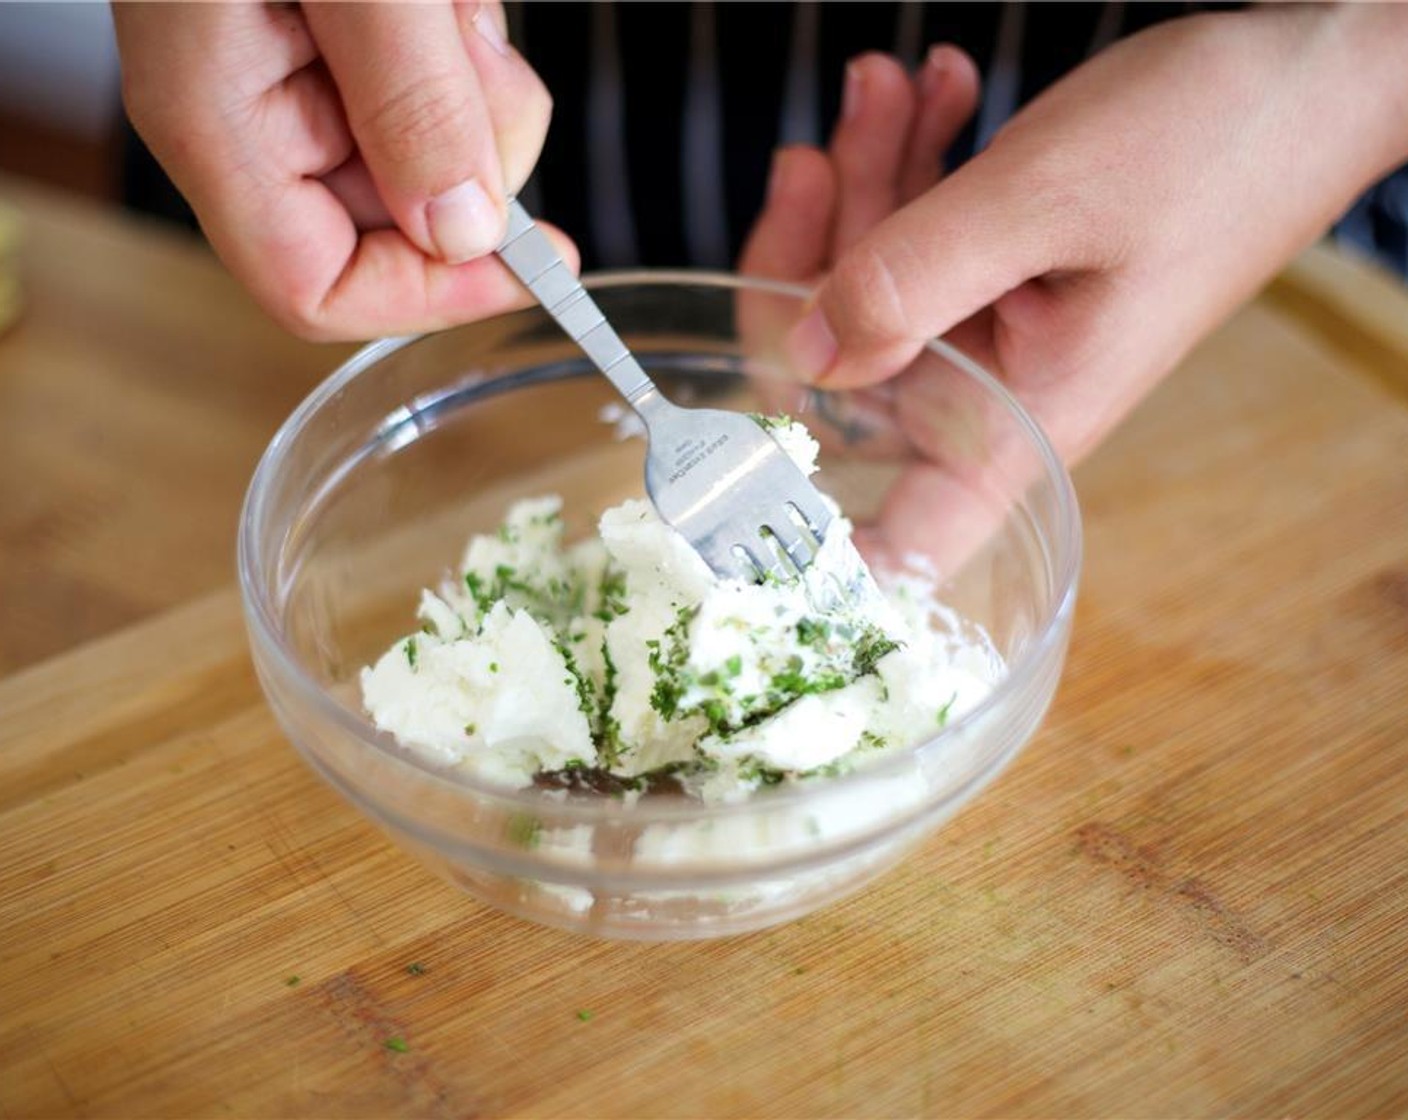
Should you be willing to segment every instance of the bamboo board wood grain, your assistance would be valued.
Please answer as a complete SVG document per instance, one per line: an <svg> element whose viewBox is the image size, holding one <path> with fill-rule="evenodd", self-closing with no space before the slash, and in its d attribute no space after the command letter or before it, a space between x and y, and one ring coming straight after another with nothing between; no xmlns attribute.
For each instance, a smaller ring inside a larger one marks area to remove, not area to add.
<svg viewBox="0 0 1408 1120"><path fill-rule="evenodd" d="M1408 407L1341 347L1274 298L1250 307L1204 346L1078 474L1089 547L1082 602L1064 686L1048 723L1008 774L901 867L858 896L787 927L714 944L616 945L537 928L479 907L405 858L300 765L257 694L233 595L221 592L8 678L0 698L0 1116L386 1116L1392 1115L1408 1109Z"/></svg>
<svg viewBox="0 0 1408 1120"><path fill-rule="evenodd" d="M349 346L317 346L292 339L263 316L196 238L0 177L0 195L18 213L24 312L17 323L0 335L0 673L8 673L227 584L232 578L238 506L257 459L283 418L349 351Z"/></svg>

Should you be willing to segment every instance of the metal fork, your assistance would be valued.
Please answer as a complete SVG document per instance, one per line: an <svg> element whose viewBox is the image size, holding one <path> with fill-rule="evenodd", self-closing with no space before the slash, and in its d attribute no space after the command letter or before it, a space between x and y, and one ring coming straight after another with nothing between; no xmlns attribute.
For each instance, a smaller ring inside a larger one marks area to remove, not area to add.
<svg viewBox="0 0 1408 1120"><path fill-rule="evenodd" d="M666 400L530 216L515 199L509 199L507 234L497 250L503 261L639 415L648 432L645 487L661 519L684 535L718 577L750 579L794 577L809 565L825 536L833 515L811 482L764 427L748 416L722 410L681 408Z"/></svg>

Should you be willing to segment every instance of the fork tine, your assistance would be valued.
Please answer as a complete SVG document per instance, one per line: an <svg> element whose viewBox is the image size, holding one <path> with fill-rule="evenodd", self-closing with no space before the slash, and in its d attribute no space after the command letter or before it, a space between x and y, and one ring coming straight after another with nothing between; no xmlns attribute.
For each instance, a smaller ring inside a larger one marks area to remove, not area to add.
<svg viewBox="0 0 1408 1120"><path fill-rule="evenodd" d="M714 534L706 542L694 544L706 564L720 577L751 580L757 577L751 558L745 559L736 555L733 543L721 534Z"/></svg>
<svg viewBox="0 0 1408 1120"><path fill-rule="evenodd" d="M833 516L831 510L826 506L819 493L813 490L809 493L804 490L788 495L786 504L790 511L795 515L793 519L800 527L804 526L812 537L817 547L824 542L826 531Z"/></svg>
<svg viewBox="0 0 1408 1120"><path fill-rule="evenodd" d="M782 574L778 569L778 565L775 561L770 564L763 561L761 550L746 543L736 543L730 551L734 554L735 562L748 569L745 578L754 579L760 579L768 575L781 578ZM741 553L742 559L737 555Z"/></svg>
<svg viewBox="0 0 1408 1120"><path fill-rule="evenodd" d="M795 524L790 516L773 518L765 527L771 537L770 543L775 546L775 550L795 568L794 575L804 570L811 561L817 549L817 542L804 532ZM784 515L789 511L784 507Z"/></svg>

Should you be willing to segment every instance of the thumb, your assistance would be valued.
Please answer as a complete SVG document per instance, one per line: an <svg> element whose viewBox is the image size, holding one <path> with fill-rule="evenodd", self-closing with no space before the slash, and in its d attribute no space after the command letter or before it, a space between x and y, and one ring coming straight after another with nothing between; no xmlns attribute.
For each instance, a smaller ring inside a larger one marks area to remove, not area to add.
<svg viewBox="0 0 1408 1120"><path fill-rule="evenodd" d="M504 180L491 115L451 5L349 4L310 4L304 8L311 30L339 92L354 139L385 206L405 236L424 253L450 263L459 263L491 252L505 227Z"/></svg>
<svg viewBox="0 0 1408 1120"><path fill-rule="evenodd" d="M1060 256L1066 222L1042 222L1026 176L1017 173L995 150L989 149L877 226L842 255L815 294L812 307L789 334L785 349L795 371L803 380L831 388L859 387L889 378L909 364L928 340L943 334L1032 277L1044 274Z"/></svg>

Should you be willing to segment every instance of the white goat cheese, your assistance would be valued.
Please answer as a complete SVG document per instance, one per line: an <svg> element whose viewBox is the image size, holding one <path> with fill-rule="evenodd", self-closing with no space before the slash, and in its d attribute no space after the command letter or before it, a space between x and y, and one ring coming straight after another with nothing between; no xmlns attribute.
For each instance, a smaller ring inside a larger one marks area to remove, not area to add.
<svg viewBox="0 0 1408 1120"><path fill-rule="evenodd" d="M633 499L604 513L597 538L564 548L560 498L549 496L516 503L498 532L472 538L456 575L420 597L421 632L399 639L362 677L363 702L378 727L432 761L520 788L542 773L584 771L636 784L667 773L706 802L738 800L760 786L839 773L869 756L916 742L982 700L1003 668L989 642L938 604L933 583L907 576L884 595L873 585L850 541L851 525L838 514L817 557L798 580L754 584L717 578L682 536L661 522L650 503ZM771 432L805 471L814 471L817 444L800 424L768 422Z"/></svg>

